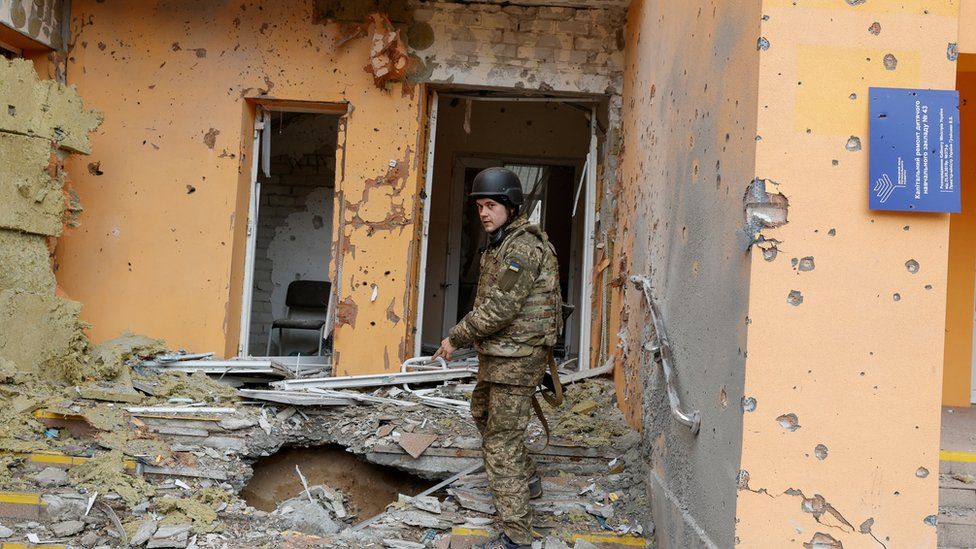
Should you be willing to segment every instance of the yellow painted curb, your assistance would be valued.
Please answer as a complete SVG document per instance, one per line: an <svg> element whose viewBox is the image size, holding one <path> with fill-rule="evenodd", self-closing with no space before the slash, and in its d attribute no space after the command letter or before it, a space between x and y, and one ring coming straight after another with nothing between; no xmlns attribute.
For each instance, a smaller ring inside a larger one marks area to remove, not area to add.
<svg viewBox="0 0 976 549"><path fill-rule="evenodd" d="M20 504L46 506L47 504L41 500L41 494L37 493L21 492L0 492L0 503L13 504Z"/></svg>
<svg viewBox="0 0 976 549"><path fill-rule="evenodd" d="M960 462L971 463L976 463L976 453L972 452L958 451L952 451L942 450L940 453L940 461Z"/></svg>
<svg viewBox="0 0 976 549"><path fill-rule="evenodd" d="M489 534L487 530L461 527L453 527L452 530L452 535L465 536L488 536Z"/></svg>
<svg viewBox="0 0 976 549"><path fill-rule="evenodd" d="M54 452L8 452L14 456L34 463L45 464L51 464L67 466L76 466L89 461L90 458L69 456L65 454ZM123 462L127 470L128 469L134 470L138 467L136 461L131 459L124 459Z"/></svg>
<svg viewBox="0 0 976 549"><path fill-rule="evenodd" d="M570 540L575 542L578 538L594 544L605 543L625 546L638 547L646 547L646 542L643 537L627 536L621 536L614 534L573 534Z"/></svg>
<svg viewBox="0 0 976 549"><path fill-rule="evenodd" d="M602 543L611 544L615 544L619 546L642 547L646 547L646 541L643 537L627 536L621 536L614 534L581 534L577 533L572 535L570 541L574 542L579 539L595 544ZM485 537L489 535L488 530L460 527L454 527L452 530L452 535L463 536L480 536Z"/></svg>

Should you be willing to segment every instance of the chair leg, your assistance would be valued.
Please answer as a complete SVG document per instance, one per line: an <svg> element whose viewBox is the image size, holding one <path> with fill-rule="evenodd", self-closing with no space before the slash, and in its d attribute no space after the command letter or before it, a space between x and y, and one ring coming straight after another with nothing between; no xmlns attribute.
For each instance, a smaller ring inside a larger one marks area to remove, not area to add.
<svg viewBox="0 0 976 549"><path fill-rule="evenodd" d="M317 356L322 356L323 349L324 333L324 326L319 330L318 347L318 352Z"/></svg>

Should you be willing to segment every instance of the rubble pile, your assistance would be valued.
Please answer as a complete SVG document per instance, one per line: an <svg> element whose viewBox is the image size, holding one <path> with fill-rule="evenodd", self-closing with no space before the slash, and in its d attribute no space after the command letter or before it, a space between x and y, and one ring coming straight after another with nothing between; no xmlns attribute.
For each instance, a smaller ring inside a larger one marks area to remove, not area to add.
<svg viewBox="0 0 976 549"><path fill-rule="evenodd" d="M98 364L81 375L60 377L11 370L0 374L0 408L8 415L0 430L0 531L8 541L68 543L73 546L220 547L339 546L448 547L446 540L488 534L493 524L491 501L480 465L480 437L467 411L428 405L410 389L386 386L356 392L363 400L352 398L342 405L294 405L242 399L233 388L201 372L189 373L143 367L165 349L161 342L127 335L90 349ZM593 531L626 536L647 532L646 503L640 499L636 433L627 430L612 400L612 383L594 378L566 388L570 403L547 413L554 435L548 446L542 426L534 419L529 430L529 446L544 478L546 496L535 503L539 531L564 542L581 532ZM371 462L396 468L435 481L467 471L443 490L417 497L405 493L376 519L350 512L346 496L329 486L311 485L270 512L253 509L237 496L252 474L251 463L286 446L310 447L337 444ZM427 390L423 397L466 402L474 385L461 379ZM371 518L367 527L355 527Z"/></svg>

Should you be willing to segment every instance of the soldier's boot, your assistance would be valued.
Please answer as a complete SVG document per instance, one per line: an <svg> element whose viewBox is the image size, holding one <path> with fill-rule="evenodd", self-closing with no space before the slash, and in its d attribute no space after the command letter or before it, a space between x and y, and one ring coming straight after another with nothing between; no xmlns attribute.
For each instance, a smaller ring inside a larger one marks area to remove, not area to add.
<svg viewBox="0 0 976 549"><path fill-rule="evenodd" d="M528 486L530 499L536 499L541 498L543 494L543 490L541 478L537 475L534 475L530 480Z"/></svg>
<svg viewBox="0 0 976 549"><path fill-rule="evenodd" d="M473 546L473 549L530 549L532 544L519 544L511 540L505 533L502 533L482 545L477 545Z"/></svg>

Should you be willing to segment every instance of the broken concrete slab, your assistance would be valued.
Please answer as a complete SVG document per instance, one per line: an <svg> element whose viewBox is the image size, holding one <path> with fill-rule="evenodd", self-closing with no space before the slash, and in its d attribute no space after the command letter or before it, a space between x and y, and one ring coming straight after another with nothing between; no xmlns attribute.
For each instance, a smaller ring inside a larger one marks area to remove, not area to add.
<svg viewBox="0 0 976 549"><path fill-rule="evenodd" d="M437 435L420 433L401 433L398 443L411 457L415 459L419 458L432 443L437 440Z"/></svg>
<svg viewBox="0 0 976 549"><path fill-rule="evenodd" d="M75 87L63 85L53 80L40 80L32 63L24 59L0 60L0 95L8 107L0 110L0 132L15 133L57 143L61 148L86 154L91 152L88 136L103 120L102 114L93 110L85 110Z"/></svg>
<svg viewBox="0 0 976 549"><path fill-rule="evenodd" d="M156 531L158 527L157 522L151 519L147 519L141 523L131 537L129 543L134 546L139 546L148 542Z"/></svg>
<svg viewBox="0 0 976 549"><path fill-rule="evenodd" d="M55 290L55 280L51 267L47 239L43 236L8 230L0 230L0 265L4 266L0 271L0 291L9 289L42 294L53 294Z"/></svg>

